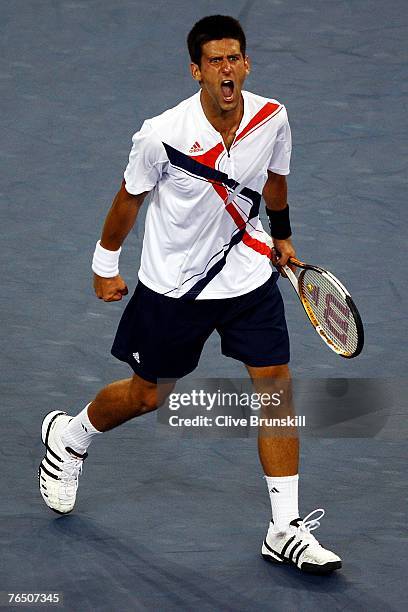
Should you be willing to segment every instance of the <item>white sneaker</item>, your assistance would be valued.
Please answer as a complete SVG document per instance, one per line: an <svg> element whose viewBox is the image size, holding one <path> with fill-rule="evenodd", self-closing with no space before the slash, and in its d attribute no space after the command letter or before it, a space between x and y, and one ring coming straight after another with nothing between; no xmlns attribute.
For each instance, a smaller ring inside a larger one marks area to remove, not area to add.
<svg viewBox="0 0 408 612"><path fill-rule="evenodd" d="M39 467L38 474L40 492L47 506L59 514L69 513L74 507L78 485L78 479L82 469L84 459L87 457L87 453L80 455L70 448L63 445L61 438L61 432L68 424L72 417L61 411L53 411L44 418L42 425L42 441L46 448L46 453Z"/></svg>
<svg viewBox="0 0 408 612"><path fill-rule="evenodd" d="M325 574L341 568L342 564L341 560L337 555L321 546L317 540L310 532L320 526L320 519L324 516L325 512L322 508L313 511L302 520L300 518L291 522L287 531L283 532L276 532L272 521L269 527L268 532L262 546L262 555L265 560L273 562L284 563L289 563L306 572L321 574ZM320 515L316 518L311 518L314 514L320 512Z"/></svg>

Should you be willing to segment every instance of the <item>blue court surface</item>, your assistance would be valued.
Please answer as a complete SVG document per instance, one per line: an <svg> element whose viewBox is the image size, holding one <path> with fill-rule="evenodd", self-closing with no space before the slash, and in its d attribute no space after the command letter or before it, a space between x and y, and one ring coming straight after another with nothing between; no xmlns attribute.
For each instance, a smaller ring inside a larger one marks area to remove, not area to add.
<svg viewBox="0 0 408 612"><path fill-rule="evenodd" d="M342 555L344 569L328 577L305 576L292 568L265 564L259 550L271 513L254 439L185 439L158 436L155 414L147 415L98 438L89 452L74 513L63 518L46 509L38 493L36 473L43 451L39 433L42 416L54 408L76 414L104 384L129 375L128 367L110 357L110 345L124 304L106 304L94 298L89 262L106 213L121 181L133 134L145 118L156 115L196 91L189 73L185 38L193 23L206 14L223 13L238 17L246 31L253 67L246 89L281 100L288 108L294 144L289 190L296 248L300 258L328 267L346 282L361 312L367 336L364 352L354 360L341 359L325 348L308 323L291 289L281 280L292 344L292 369L295 376L387 379L397 385L407 374L407 282L405 273L407 212L407 6L404 0L302 0L166 2L162 0L12 0L1 3L1 137L2 363L0 514L1 524L0 592L63 593L62 611L302 611L393 611L407 609L406 446L406 395L399 396L400 425L392 424L373 437L305 438L302 448L300 497L303 515L320 506L328 512L317 534L322 543ZM244 366L220 355L218 335L209 339L195 377L244 377ZM121 273L134 290L143 233L142 216L122 252Z"/></svg>

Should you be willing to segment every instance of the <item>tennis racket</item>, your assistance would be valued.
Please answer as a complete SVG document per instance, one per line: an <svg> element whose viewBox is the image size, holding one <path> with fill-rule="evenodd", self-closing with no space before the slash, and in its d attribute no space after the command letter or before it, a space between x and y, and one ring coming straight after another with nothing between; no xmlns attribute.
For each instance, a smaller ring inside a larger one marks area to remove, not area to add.
<svg viewBox="0 0 408 612"><path fill-rule="evenodd" d="M364 343L364 330L360 315L350 295L345 287L332 273L319 267L302 262L295 258L290 258L289 261L291 265L296 267L296 273L287 265L281 267L295 290L310 321L316 331L329 348L341 356L347 358L356 357L362 350Z"/></svg>

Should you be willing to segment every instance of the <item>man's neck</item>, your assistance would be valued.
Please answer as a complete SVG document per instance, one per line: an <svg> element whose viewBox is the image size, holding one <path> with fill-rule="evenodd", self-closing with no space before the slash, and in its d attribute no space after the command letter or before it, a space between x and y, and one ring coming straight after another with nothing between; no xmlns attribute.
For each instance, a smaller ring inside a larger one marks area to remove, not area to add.
<svg viewBox="0 0 408 612"><path fill-rule="evenodd" d="M232 132L236 132L238 128L242 118L244 110L244 105L242 95L241 96L239 104L236 109L229 111L224 111L215 105L213 101L203 89L200 95L200 99L203 111L207 119L214 128L216 130L222 134L223 136Z"/></svg>

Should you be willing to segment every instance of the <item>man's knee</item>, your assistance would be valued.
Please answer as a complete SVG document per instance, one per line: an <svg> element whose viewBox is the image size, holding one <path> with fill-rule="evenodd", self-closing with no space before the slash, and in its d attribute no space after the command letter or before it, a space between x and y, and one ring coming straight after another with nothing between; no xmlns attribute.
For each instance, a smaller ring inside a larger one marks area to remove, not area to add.
<svg viewBox="0 0 408 612"><path fill-rule="evenodd" d="M156 410L158 407L157 395L156 391L146 391L141 395L140 407L143 412L150 412Z"/></svg>
<svg viewBox="0 0 408 612"><path fill-rule="evenodd" d="M260 416L263 418L271 418L284 419L289 416L294 416L294 410L292 392L292 384L290 370L288 364L284 364L265 367L247 367L249 373L256 391L263 396Z"/></svg>
<svg viewBox="0 0 408 612"><path fill-rule="evenodd" d="M174 384L157 384L147 381L136 375L134 375L130 389L129 396L129 401L133 407L141 413L147 413L155 410L164 403L174 386Z"/></svg>
<svg viewBox="0 0 408 612"><path fill-rule="evenodd" d="M252 380L261 379L273 381L288 380L292 377L291 376L290 369L288 364L283 364L281 365L276 365L264 367L252 367L247 365L246 367L250 375Z"/></svg>

